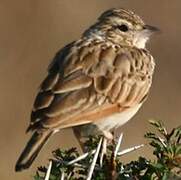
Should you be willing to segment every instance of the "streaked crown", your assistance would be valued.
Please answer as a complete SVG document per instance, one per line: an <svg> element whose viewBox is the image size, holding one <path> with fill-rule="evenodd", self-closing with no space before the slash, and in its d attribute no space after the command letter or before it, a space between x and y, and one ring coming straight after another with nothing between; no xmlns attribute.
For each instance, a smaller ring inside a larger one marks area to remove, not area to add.
<svg viewBox="0 0 181 180"><path fill-rule="evenodd" d="M137 26L138 25L143 26L144 24L143 20L137 15L132 11L130 10L126 10L122 8L118 9L113 8L115 9L110 9L104 12L98 19L101 21L106 21L104 20L111 21L117 19L121 19L126 21L132 24L133 25Z"/></svg>

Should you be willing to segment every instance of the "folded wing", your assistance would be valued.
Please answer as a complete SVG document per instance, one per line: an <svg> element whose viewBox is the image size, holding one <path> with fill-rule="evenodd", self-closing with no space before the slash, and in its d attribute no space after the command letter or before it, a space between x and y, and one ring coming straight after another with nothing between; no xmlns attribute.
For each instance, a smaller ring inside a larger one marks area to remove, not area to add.
<svg viewBox="0 0 181 180"><path fill-rule="evenodd" d="M116 47L108 44L106 47L105 43L93 43L80 45L80 43L73 43L62 50L57 54L49 69L48 77L43 81L36 99L32 113L30 125L28 130L35 130L43 128L53 128L58 129L75 126L83 124L91 123L113 113L124 111L125 109L140 103L144 100L148 93L151 84L154 67L154 63L152 58L147 51L134 48L122 47Z"/></svg>

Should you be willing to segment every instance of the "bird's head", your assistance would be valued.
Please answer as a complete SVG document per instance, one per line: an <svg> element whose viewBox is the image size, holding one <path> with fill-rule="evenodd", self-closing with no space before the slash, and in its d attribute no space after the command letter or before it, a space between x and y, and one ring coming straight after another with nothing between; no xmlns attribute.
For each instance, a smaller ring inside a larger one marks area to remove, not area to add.
<svg viewBox="0 0 181 180"><path fill-rule="evenodd" d="M113 42L114 43L123 45L122 44L130 46L135 46L139 48L144 48L146 43L149 38L153 33L158 31L158 28L152 26L146 25L140 17L132 12L133 11L122 9L112 9L105 11L98 19L98 21L85 32L84 35L85 36L102 39L108 40Z"/></svg>

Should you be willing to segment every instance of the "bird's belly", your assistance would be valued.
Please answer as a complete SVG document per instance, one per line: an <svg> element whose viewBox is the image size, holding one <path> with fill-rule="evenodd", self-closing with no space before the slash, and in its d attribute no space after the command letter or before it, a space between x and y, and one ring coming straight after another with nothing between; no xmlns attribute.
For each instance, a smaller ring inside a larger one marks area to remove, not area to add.
<svg viewBox="0 0 181 180"><path fill-rule="evenodd" d="M102 119L96 122L95 125L102 131L108 131L115 128L119 128L118 127L123 125L124 124L134 116L141 106L141 104L138 105L131 108L129 108L126 110L122 112L114 114L108 117Z"/></svg>

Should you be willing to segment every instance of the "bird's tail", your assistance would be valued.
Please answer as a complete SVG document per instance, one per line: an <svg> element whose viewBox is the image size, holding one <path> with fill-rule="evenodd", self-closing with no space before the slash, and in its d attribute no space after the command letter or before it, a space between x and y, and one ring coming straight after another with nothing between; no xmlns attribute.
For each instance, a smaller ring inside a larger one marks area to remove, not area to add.
<svg viewBox="0 0 181 180"><path fill-rule="evenodd" d="M49 138L53 133L53 131L45 130L47 131L42 131L36 132L38 131L34 132L34 133L29 141L26 146L19 158L17 162L15 167L15 171L21 171L21 170L29 168L37 156L43 146L47 141Z"/></svg>

